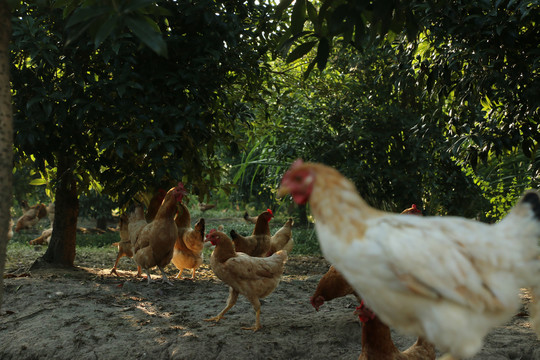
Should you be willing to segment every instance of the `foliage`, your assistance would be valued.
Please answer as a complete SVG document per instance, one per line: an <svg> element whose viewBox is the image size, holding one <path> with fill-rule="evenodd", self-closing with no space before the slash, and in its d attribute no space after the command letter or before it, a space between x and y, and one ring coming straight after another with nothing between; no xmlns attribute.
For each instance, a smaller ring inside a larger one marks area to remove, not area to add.
<svg viewBox="0 0 540 360"><path fill-rule="evenodd" d="M479 161L488 162L489 158L511 152L519 147L533 162L540 137L537 127L539 121L538 78L540 55L537 49L540 33L538 26L540 1L441 1L433 2L413 1L409 2L385 0L374 2L330 0L319 3L304 0L298 1L290 8L291 0L283 0L278 7L278 17L290 15L290 25L283 34L282 51L289 54L287 60L293 61L303 56L309 56L309 50L317 49L306 70L308 74L316 65L322 71L333 55L333 48L343 45L366 51L374 44L394 43L409 61L401 63L402 71L394 85L399 88L405 83L415 82L425 87L426 96L432 96L445 103L444 110L448 118L448 135L456 150L456 155L475 168Z"/></svg>
<svg viewBox="0 0 540 360"><path fill-rule="evenodd" d="M465 170L470 174L481 189L484 198L490 203L485 209L485 215L481 217L487 221L492 222L504 216L515 204L526 189L533 188L538 188L538 180L535 176L535 169L530 165L530 161L522 152L516 151L512 154L501 159L492 159L485 165L479 164L477 171L475 173L470 166Z"/></svg>
<svg viewBox="0 0 540 360"><path fill-rule="evenodd" d="M51 202L51 194L50 190L46 188L46 186L41 185L41 175L37 173L30 167L13 168L13 192L16 202L13 206L12 215L17 214L18 216L22 215L22 209L21 204L23 200L27 201L30 206L40 203L47 204Z"/></svg>
<svg viewBox="0 0 540 360"><path fill-rule="evenodd" d="M451 141L460 143L461 156L474 168L479 160L486 164L490 158L521 148L524 155L534 160L540 135L537 128L540 117L539 109L540 101L536 95L540 89L538 80L540 55L537 45L540 38L540 31L537 25L540 20L540 1L465 2L459 0L451 8L435 7L431 9L429 31L418 47L419 61L416 67L420 80L425 82L427 91L435 95L445 97L451 110L449 118L449 135Z"/></svg>
<svg viewBox="0 0 540 360"><path fill-rule="evenodd" d="M171 16L172 14L152 0L142 0L117 3L113 1L106 5L101 1L88 1L56 0L54 6L63 10L63 16L69 16L66 27L69 31L68 44L72 43L78 39L84 32L88 31L96 49L110 36L114 38L116 34L121 33L124 28L128 28L133 34L156 53L167 58L167 45L161 34L159 24L152 18L158 15L164 15Z"/></svg>
<svg viewBox="0 0 540 360"><path fill-rule="evenodd" d="M395 78L401 74L400 62L393 47L388 46L381 48L373 48L368 52L357 54L343 50L320 76L301 80L303 69L289 70L288 75L291 79L284 78L283 92L268 100L273 127L274 144L268 152L274 155L276 164L288 164L296 158L301 157L307 160L321 162L334 166L355 182L362 196L372 205L390 211L400 211L414 203L425 208L428 214L457 214L476 217L483 207L484 201L472 178L467 176L446 150L449 146L444 136L446 125L443 118L436 122L430 121L431 117L423 115L437 112L438 102L423 96L423 87L412 84L405 89L394 87ZM277 187L280 176L269 179ZM301 84L294 87L286 86L287 82Z"/></svg>
<svg viewBox="0 0 540 360"><path fill-rule="evenodd" d="M256 7L237 2L217 3L213 1L203 0L192 3L168 2L162 6L171 16L158 21L167 42L169 59L161 57L149 49L139 47L138 39L130 33L119 31L99 41L100 47L95 51L96 39L90 42L84 34L78 37L76 44L65 46L64 27L74 24L83 24L73 20L66 24L58 10L22 6L14 19L13 68L16 138L19 164L32 159L42 172L54 167L58 154L68 154L75 159L75 171L84 189L88 185L98 186L123 204L145 188L153 189L180 179L193 187L195 193L201 197L217 184L222 170L215 153L219 147L238 149L241 129L250 115L240 102L243 95L254 93L261 74L260 62L265 33L256 27L268 16L262 6ZM91 27L98 23L91 19ZM79 19L85 16L74 14Z"/></svg>
<svg viewBox="0 0 540 360"><path fill-rule="evenodd" d="M79 216L82 217L98 219L104 219L104 220L112 218L112 210L117 207L114 201L109 197L105 195L101 194L94 190L90 190L80 196L80 209Z"/></svg>

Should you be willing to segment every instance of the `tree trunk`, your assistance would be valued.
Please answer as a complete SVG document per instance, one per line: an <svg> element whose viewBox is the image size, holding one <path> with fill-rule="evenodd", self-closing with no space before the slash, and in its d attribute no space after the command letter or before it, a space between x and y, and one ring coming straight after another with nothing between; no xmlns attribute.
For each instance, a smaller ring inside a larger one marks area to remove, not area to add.
<svg viewBox="0 0 540 360"><path fill-rule="evenodd" d="M56 190L55 203L55 213L52 236L47 251L43 256L43 260L54 265L68 266L73 267L76 251L76 235L79 206L77 191L77 184L73 172L73 168L70 157L66 155L60 155L58 158L57 173L59 180Z"/></svg>
<svg viewBox="0 0 540 360"><path fill-rule="evenodd" d="M6 256L8 237L8 232L10 224L10 210L12 202L12 180L13 158L12 150L13 146L13 117L11 104L11 100L9 70L10 65L8 48L11 34L11 15L6 1L0 1L0 200L0 238L0 310L2 305L4 291L3 278Z"/></svg>

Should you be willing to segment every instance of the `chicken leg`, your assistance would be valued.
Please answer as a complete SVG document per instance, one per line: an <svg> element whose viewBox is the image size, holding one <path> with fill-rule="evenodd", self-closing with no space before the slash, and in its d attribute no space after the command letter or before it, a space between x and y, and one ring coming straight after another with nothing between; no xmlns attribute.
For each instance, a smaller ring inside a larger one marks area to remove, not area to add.
<svg viewBox="0 0 540 360"><path fill-rule="evenodd" d="M249 300L253 306L254 309L256 314L256 321L254 326L250 327L243 327L244 330L252 330L255 332L259 330L262 327L260 323L260 318L261 306L260 302L258 298L252 298L254 299L249 299Z"/></svg>
<svg viewBox="0 0 540 360"><path fill-rule="evenodd" d="M141 266L139 266L135 261L135 263L137 266L137 272L136 276L137 278L142 277L142 270Z"/></svg>
<svg viewBox="0 0 540 360"><path fill-rule="evenodd" d="M162 278L163 282L169 284L169 285L173 285L173 284L168 278L163 268L164 267L162 267L158 265L158 267L162 274Z"/></svg>
<svg viewBox="0 0 540 360"><path fill-rule="evenodd" d="M153 282L151 278L150 271L149 273L149 269L144 269L147 275L147 284L151 284L149 283Z"/></svg>
<svg viewBox="0 0 540 360"><path fill-rule="evenodd" d="M183 269L180 269L176 277L178 279L183 279L182 272L183 274Z"/></svg>
<svg viewBox="0 0 540 360"><path fill-rule="evenodd" d="M123 255L123 254L119 252L118 254L114 265L110 272L110 274L116 274L114 275L119 276L116 269L117 269L117 266L120 259Z"/></svg>
<svg viewBox="0 0 540 360"><path fill-rule="evenodd" d="M208 319L205 319L205 321L215 321L216 323L220 321L220 320L224 318L224 314L234 306L238 298L239 293L236 291L231 287L230 289L226 307L216 316Z"/></svg>

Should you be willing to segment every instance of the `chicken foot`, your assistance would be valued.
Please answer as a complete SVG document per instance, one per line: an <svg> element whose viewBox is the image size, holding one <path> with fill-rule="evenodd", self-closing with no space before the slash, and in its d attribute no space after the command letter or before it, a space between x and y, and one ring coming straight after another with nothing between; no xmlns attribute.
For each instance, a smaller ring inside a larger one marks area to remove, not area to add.
<svg viewBox="0 0 540 360"><path fill-rule="evenodd" d="M114 275L119 276L119 273L118 275L116 268L117 270L117 266L119 261L122 256L123 255L119 253L117 257L114 265L110 272L110 274L116 274Z"/></svg>
<svg viewBox="0 0 540 360"><path fill-rule="evenodd" d="M215 321L216 323L220 321L220 320L224 318L224 314L234 306L238 298L239 293L236 291L231 287L229 292L229 296L227 300L227 304L225 308L216 316L208 319L203 319L206 321Z"/></svg>
<svg viewBox="0 0 540 360"><path fill-rule="evenodd" d="M110 272L110 274L114 274L119 277L121 276L117 273L117 265L121 257L122 256L118 256L114 265ZM135 263L137 266L137 272L136 276L137 278L141 277L141 274L142 270L140 266L135 262Z"/></svg>

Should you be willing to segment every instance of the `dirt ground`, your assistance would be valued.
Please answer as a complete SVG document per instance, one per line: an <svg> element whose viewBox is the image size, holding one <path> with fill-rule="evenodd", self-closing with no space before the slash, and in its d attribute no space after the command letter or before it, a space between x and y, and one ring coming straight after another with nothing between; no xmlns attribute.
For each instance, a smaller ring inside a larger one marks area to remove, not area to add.
<svg viewBox="0 0 540 360"><path fill-rule="evenodd" d="M263 328L257 333L241 329L254 324L255 316L251 306L243 296L221 322L215 325L202 320L217 314L224 307L229 288L212 274L206 259L195 280L173 280L174 286L158 283L148 284L133 277L135 273L125 269L135 268L128 258L122 260L118 277L109 274L110 268L96 267L81 267L75 270L42 269L17 273L24 276L5 279L5 301L0 318L0 359L247 359L357 359L361 350L361 326L353 312L357 304L353 296L326 303L317 313L308 302L320 278L328 270L329 264L320 257L292 256L287 263L283 278L275 292L263 300L261 320ZM525 303L523 312L516 315L509 323L495 329L486 339L484 349L473 359L540 359L540 344L530 327ZM393 333L393 338L399 349L405 349L416 340ZM166 269L171 276L176 275L176 270L171 267Z"/></svg>

